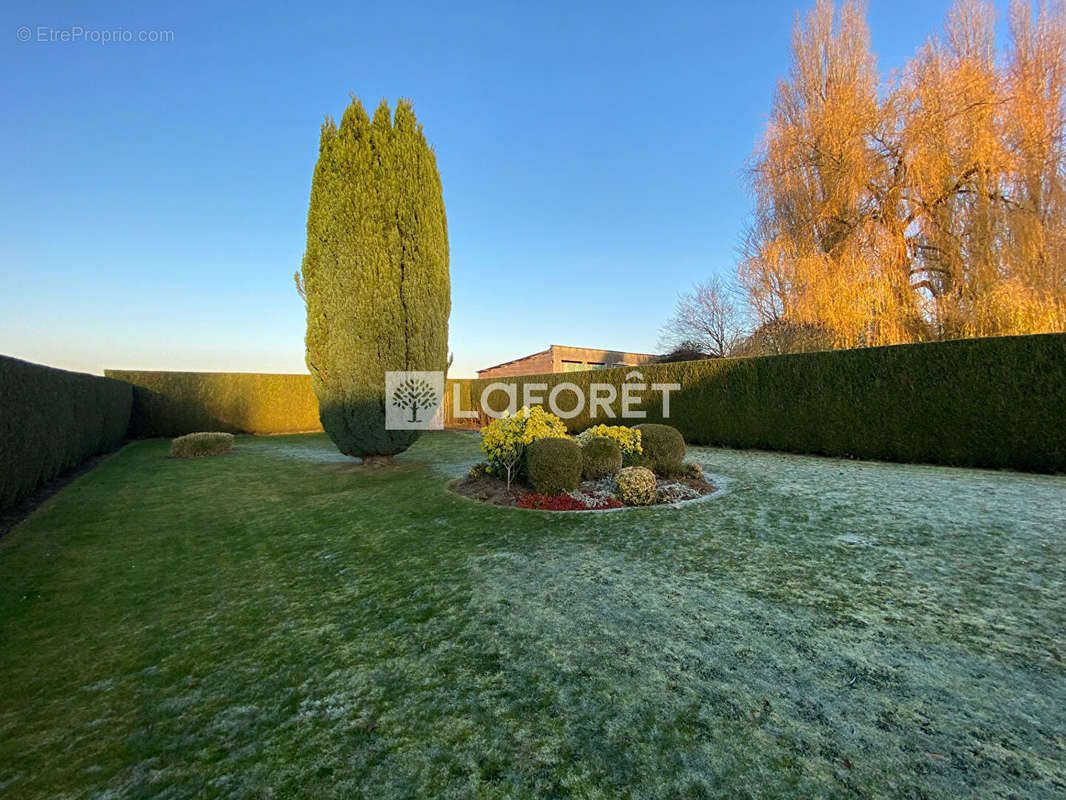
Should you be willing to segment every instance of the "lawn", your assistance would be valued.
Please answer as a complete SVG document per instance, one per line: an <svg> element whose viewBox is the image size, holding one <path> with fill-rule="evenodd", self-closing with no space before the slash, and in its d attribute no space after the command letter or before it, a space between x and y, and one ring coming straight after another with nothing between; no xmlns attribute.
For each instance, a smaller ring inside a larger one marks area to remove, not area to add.
<svg viewBox="0 0 1066 800"><path fill-rule="evenodd" d="M0 541L0 798L684 797L1063 797L1066 785L1066 478L699 448L690 450L722 492L689 506L564 515L487 506L450 494L445 485L480 457L472 435L427 434L389 470L353 470L323 435L238 439L234 454L203 460L167 460L167 441L137 441L73 483Z"/></svg>

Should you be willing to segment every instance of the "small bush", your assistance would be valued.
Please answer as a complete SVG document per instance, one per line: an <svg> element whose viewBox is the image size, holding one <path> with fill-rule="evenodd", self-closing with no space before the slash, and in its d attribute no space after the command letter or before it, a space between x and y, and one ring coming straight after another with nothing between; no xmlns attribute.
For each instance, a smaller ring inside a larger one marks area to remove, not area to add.
<svg viewBox="0 0 1066 800"><path fill-rule="evenodd" d="M613 439L605 437L593 437L581 444L582 462L582 475L585 480L593 480L617 473L622 467L622 452L617 442Z"/></svg>
<svg viewBox="0 0 1066 800"><path fill-rule="evenodd" d="M531 484L537 492L546 495L552 495L575 490L580 483L582 466L582 450L576 442L566 438L543 438L535 441L528 447L527 464L528 476Z"/></svg>
<svg viewBox="0 0 1066 800"><path fill-rule="evenodd" d="M612 426L602 424L588 428L580 433L576 438L583 448L586 443L597 437L602 437L613 439L619 446L625 464L629 465L637 462L642 452L641 435L639 429L616 425Z"/></svg>
<svg viewBox="0 0 1066 800"><path fill-rule="evenodd" d="M617 496L620 501L631 506L640 506L652 504L657 500L655 475L647 468L635 466L623 468L617 475L615 479Z"/></svg>
<svg viewBox="0 0 1066 800"><path fill-rule="evenodd" d="M560 418L546 411L538 405L532 408L524 407L513 416L498 418L481 430L482 438L481 448L487 457L494 474L506 477L508 487L520 471L527 448L531 443L542 438L567 436L565 424Z"/></svg>
<svg viewBox="0 0 1066 800"><path fill-rule="evenodd" d="M483 461L475 464L471 467L468 473L468 477L472 479L478 479L483 478L492 474L490 463Z"/></svg>
<svg viewBox="0 0 1066 800"><path fill-rule="evenodd" d="M636 428L641 432L643 453L640 464L654 471L655 475L668 476L676 475L680 472L685 453L685 442L680 432L672 426L660 424L642 424Z"/></svg>
<svg viewBox="0 0 1066 800"><path fill-rule="evenodd" d="M187 458L218 455L229 451L233 448L234 437L231 433L217 432L197 432L178 437L172 440L170 455L174 457Z"/></svg>
<svg viewBox="0 0 1066 800"><path fill-rule="evenodd" d="M681 473L683 477L695 480L703 479L703 470L700 464L693 462L687 462L682 467Z"/></svg>

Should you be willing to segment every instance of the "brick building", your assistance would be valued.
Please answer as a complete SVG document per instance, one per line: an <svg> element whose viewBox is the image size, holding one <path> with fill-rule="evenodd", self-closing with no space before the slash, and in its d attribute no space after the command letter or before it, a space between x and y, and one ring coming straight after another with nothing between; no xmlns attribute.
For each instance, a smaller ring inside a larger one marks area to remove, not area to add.
<svg viewBox="0 0 1066 800"><path fill-rule="evenodd" d="M478 378L499 378L587 370L623 366L635 366L653 362L659 357L651 354L552 345L546 350L506 362L478 371Z"/></svg>

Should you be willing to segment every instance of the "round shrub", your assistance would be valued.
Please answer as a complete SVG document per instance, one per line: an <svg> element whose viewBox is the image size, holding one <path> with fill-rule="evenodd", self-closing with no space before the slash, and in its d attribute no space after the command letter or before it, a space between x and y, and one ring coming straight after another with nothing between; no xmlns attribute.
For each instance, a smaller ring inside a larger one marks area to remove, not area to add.
<svg viewBox="0 0 1066 800"><path fill-rule="evenodd" d="M230 451L233 447L234 437L231 433L217 432L197 432L178 437L172 440L170 455L174 457L183 458L199 457L217 455Z"/></svg>
<svg viewBox="0 0 1066 800"><path fill-rule="evenodd" d="M605 437L592 437L581 445L582 463L582 475L585 480L593 480L617 473L622 467L622 452L617 442L613 439Z"/></svg>
<svg viewBox="0 0 1066 800"><path fill-rule="evenodd" d="M582 452L580 446L574 441L564 438L544 438L533 441L528 447L527 456L527 471L530 482L539 494L552 495L575 490L580 483L582 466Z"/></svg>
<svg viewBox="0 0 1066 800"><path fill-rule="evenodd" d="M535 440L554 437L559 438L566 437L566 425L560 418L546 411L540 406L524 407L514 415L498 418L481 430L481 449L486 454L493 474L506 477L508 487L519 474L525 462L526 449Z"/></svg>
<svg viewBox="0 0 1066 800"><path fill-rule="evenodd" d="M471 467L468 473L468 477L471 479L480 479L489 476L491 473L491 467L488 462L483 461L475 464Z"/></svg>
<svg viewBox="0 0 1066 800"><path fill-rule="evenodd" d="M697 480L703 479L703 470L700 464L693 462L688 462L683 465L681 473L683 477L690 479Z"/></svg>
<svg viewBox="0 0 1066 800"><path fill-rule="evenodd" d="M639 429L617 425L613 426L602 424L588 428L577 435L576 439L580 445L584 446L591 438L604 437L615 440L620 447L624 464L629 465L637 463L641 454L641 435Z"/></svg>
<svg viewBox="0 0 1066 800"><path fill-rule="evenodd" d="M639 506L653 504L657 498L656 487L656 479L652 471L643 467L635 466L621 469L615 477L616 495L621 502L631 506Z"/></svg>
<svg viewBox="0 0 1066 800"><path fill-rule="evenodd" d="M675 427L661 424L643 424L636 427L641 431L641 440L643 455L640 463L658 475L667 476L677 475L680 471L685 454L685 443L682 435Z"/></svg>

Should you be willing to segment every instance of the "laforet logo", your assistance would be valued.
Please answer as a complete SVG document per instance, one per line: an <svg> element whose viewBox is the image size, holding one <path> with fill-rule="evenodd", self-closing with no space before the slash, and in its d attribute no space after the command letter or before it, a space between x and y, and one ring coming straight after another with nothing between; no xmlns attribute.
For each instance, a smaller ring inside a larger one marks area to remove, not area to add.
<svg viewBox="0 0 1066 800"><path fill-rule="evenodd" d="M438 430L443 428L442 406L445 382L444 373L437 371L387 371L386 376L386 428L392 430Z"/></svg>

